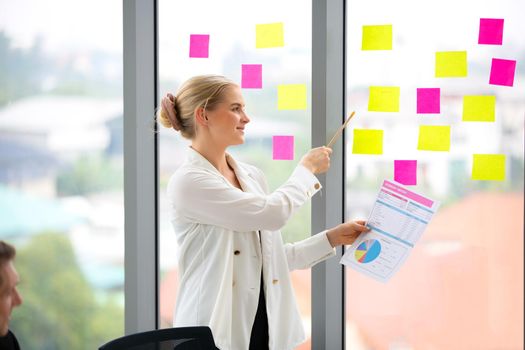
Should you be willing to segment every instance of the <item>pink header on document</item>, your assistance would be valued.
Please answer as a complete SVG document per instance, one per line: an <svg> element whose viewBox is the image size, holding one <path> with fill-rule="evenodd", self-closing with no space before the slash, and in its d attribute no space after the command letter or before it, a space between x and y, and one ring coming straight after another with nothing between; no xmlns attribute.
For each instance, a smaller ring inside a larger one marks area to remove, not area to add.
<svg viewBox="0 0 525 350"><path fill-rule="evenodd" d="M431 208L434 202L431 200L415 193L411 191L405 189L393 183L386 180L385 180L383 184L383 187L387 188L408 198L412 200L428 207Z"/></svg>
<svg viewBox="0 0 525 350"><path fill-rule="evenodd" d="M383 190L383 192L387 193L389 195L397 198L405 202L407 202L407 200L403 197L401 197L389 191Z"/></svg>

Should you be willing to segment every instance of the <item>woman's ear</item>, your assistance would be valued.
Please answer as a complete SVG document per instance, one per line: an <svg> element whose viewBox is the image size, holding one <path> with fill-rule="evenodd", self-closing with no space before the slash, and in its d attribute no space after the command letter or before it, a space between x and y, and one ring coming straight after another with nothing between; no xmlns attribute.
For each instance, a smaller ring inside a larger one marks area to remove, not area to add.
<svg viewBox="0 0 525 350"><path fill-rule="evenodd" d="M196 109L194 113L196 120L196 122L200 125L206 126L208 123L208 117L207 117L205 109L201 107L200 107Z"/></svg>

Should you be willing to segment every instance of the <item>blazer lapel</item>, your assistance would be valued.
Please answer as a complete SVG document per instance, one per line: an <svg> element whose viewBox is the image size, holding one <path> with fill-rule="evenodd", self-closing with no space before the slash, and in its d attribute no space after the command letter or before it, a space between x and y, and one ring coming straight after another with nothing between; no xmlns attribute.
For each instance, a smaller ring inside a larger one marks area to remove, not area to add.
<svg viewBox="0 0 525 350"><path fill-rule="evenodd" d="M271 264L272 260L275 261L272 257L273 249L273 240L274 234L270 231L258 230L258 235L260 235L260 240L262 247L262 255L265 286L267 286L271 281L272 276L276 275L276 267ZM247 192L263 195L266 195L261 185L251 173L248 169L239 164L229 155L227 155L227 160L234 170L243 190ZM256 242L257 246L260 242Z"/></svg>
<svg viewBox="0 0 525 350"><path fill-rule="evenodd" d="M237 163L234 158L227 154L227 160L230 165L234 170L244 192L254 193L259 194L264 194L264 193L260 185L247 169L240 164Z"/></svg>

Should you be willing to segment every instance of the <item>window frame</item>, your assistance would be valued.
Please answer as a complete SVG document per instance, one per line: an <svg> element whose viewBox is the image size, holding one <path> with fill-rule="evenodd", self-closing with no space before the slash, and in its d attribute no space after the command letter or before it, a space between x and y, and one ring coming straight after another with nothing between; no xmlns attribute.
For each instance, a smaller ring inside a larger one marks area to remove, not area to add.
<svg viewBox="0 0 525 350"><path fill-rule="evenodd" d="M157 143L156 128L153 119L157 98L158 83L157 78L157 41L156 24L157 0L125 0L123 4L123 40L124 86L123 90L124 106L124 188L125 226L125 333L129 334L158 328L159 323L158 308L158 235L157 216L158 210L157 187Z"/></svg>
<svg viewBox="0 0 525 350"><path fill-rule="evenodd" d="M312 147L324 145L344 121L345 111L345 20L345 0L340 0L313 1L312 21L312 117ZM344 266L339 262L344 252L344 247L337 247L336 256L312 268L312 349L345 349L345 344L345 277ZM345 138L344 132L341 139L332 146L331 167L327 173L318 177L323 185L322 196L315 196L312 200L312 233L316 233L344 222L345 174L344 160L345 156L344 142Z"/></svg>

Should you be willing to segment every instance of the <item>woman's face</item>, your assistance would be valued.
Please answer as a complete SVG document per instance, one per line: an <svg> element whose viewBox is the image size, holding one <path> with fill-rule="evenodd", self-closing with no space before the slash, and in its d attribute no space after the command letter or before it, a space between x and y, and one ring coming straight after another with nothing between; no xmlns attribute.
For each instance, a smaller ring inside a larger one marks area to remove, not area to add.
<svg viewBox="0 0 525 350"><path fill-rule="evenodd" d="M207 118L209 133L213 140L218 146L227 147L231 145L236 145L244 143L244 138L245 126L250 120L246 114L244 100L241 93L241 89L237 86L229 86L222 92L222 101L212 110L206 110L205 114Z"/></svg>

